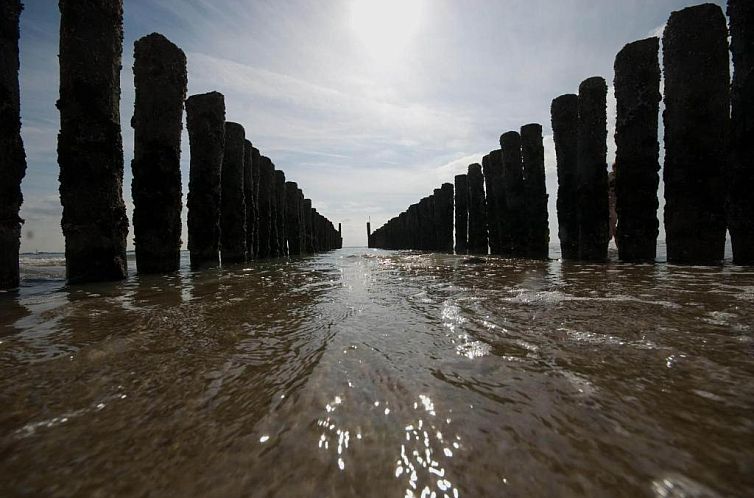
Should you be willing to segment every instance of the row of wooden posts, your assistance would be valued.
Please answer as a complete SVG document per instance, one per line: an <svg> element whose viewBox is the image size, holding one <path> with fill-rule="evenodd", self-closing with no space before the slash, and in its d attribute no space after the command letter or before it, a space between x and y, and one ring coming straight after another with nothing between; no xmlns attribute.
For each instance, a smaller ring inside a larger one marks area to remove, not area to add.
<svg viewBox="0 0 754 498"><path fill-rule="evenodd" d="M188 245L192 268L325 251L342 247L341 229L317 212L295 182L286 181L285 175L247 139L242 125L226 121L224 95L215 92L187 97L187 60L182 50L156 32L137 40L134 51L135 107L132 123L135 133L132 193L134 204L133 220L137 271L141 273L173 272L180 267L182 191L180 164L182 119L185 101L191 156L188 201ZM127 276L126 242L129 224L122 195L123 153L120 121L120 78L123 38L123 0L60 0L60 98L57 104L62 125L58 139L59 178L67 278L70 283L121 279ZM18 68L19 18L23 7L20 0L0 1L0 207L0 289L19 286L19 268L21 185L27 167L21 134Z"/></svg>
<svg viewBox="0 0 754 498"><path fill-rule="evenodd" d="M616 55L614 86L617 101L615 183L617 222L616 242L621 262L655 262L659 224L658 219L659 152L658 131L660 102L664 98L664 166L665 226L668 262L676 264L719 264L724 258L726 230L730 233L735 265L754 265L754 0L728 0L729 31L722 8L713 4L702 4L671 13L663 35L664 93L660 87L659 39L655 37L628 44ZM453 224L455 220L455 253L496 254L526 258L548 258L549 238L541 127L535 123L501 136L499 149L488 154L481 164L470 164L467 175L455 176L455 200L449 183L372 233L368 227L369 247L453 252ZM552 101L551 114L558 175L557 208L562 259L599 262L607 260L610 237L607 159L607 83L599 76L582 81L578 94L561 95ZM734 74L730 80L729 47L733 56Z"/></svg>

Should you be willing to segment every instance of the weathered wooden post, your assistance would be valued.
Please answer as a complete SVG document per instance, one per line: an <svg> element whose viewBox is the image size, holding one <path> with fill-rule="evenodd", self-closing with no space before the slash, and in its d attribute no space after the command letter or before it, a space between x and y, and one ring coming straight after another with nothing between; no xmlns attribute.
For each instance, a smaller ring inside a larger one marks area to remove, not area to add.
<svg viewBox="0 0 754 498"><path fill-rule="evenodd" d="M468 188L467 175L461 174L454 177L455 191L455 250L456 254L466 254L468 250Z"/></svg>
<svg viewBox="0 0 754 498"><path fill-rule="evenodd" d="M730 20L731 48L734 67L733 82L731 90L732 117L731 138L731 162L727 176L728 186L728 226L731 236L734 263L741 265L754 265L754 180L754 2L747 0L728 0L728 16Z"/></svg>
<svg viewBox="0 0 754 498"><path fill-rule="evenodd" d="M281 257L281 248L279 244L278 215L278 207L277 203L278 199L277 189L276 172L275 166L271 159L267 158L270 163L272 168L270 176L270 196L269 200L270 224L270 250L269 257Z"/></svg>
<svg viewBox="0 0 754 498"><path fill-rule="evenodd" d="M252 166L253 188L254 212L253 257L258 259L260 248L260 198L261 159L261 155L259 151L256 147L252 147Z"/></svg>
<svg viewBox="0 0 754 498"><path fill-rule="evenodd" d="M664 169L665 191L665 221L668 261L677 264L718 264L723 260L726 225L724 206L725 191L723 177L728 156L729 102L729 65L726 20L720 7L712 4L702 4L672 13L664 31L663 52L665 83L665 156Z"/></svg>
<svg viewBox="0 0 754 498"><path fill-rule="evenodd" d="M276 217L278 256L285 257L288 253L286 231L285 222L286 224L286 214L285 210L286 202L286 181L284 172L281 170L275 170L275 177L276 209Z"/></svg>
<svg viewBox="0 0 754 498"><path fill-rule="evenodd" d="M551 106L551 117L557 164L558 188L557 198L558 232L561 250L561 255L564 260L578 260L578 198L576 186L576 178L578 161L577 144L578 116L578 96L574 94L566 94L553 99Z"/></svg>
<svg viewBox="0 0 754 498"><path fill-rule="evenodd" d="M305 199L302 189L297 189L299 211L300 227L299 233L300 237L299 244L301 254L306 254L306 223L305 214L304 199Z"/></svg>
<svg viewBox="0 0 754 498"><path fill-rule="evenodd" d="M628 262L653 262L656 257L656 244L659 226L657 217L658 201L657 193L659 182L659 154L658 129L660 93L659 38L651 38L627 44L616 56L614 85L617 104L617 114L615 139L617 147L616 156L615 188L616 210L618 217L616 242L621 260Z"/></svg>
<svg viewBox="0 0 754 498"><path fill-rule="evenodd" d="M489 245L491 254L503 254L503 250L502 246L503 240L502 225L500 217L502 211L500 206L502 182L502 163L495 160L500 158L500 154L495 155L494 151L483 157L482 166L485 184L486 204L486 215L488 230Z"/></svg>
<svg viewBox="0 0 754 498"><path fill-rule="evenodd" d="M123 0L92 0L84 3L74 0L60 0L60 98L56 104L60 111L61 127L58 139L58 154L61 203L63 207L62 227L65 238L66 269L68 281L73 283L124 279L127 274L126 245L128 222L122 194L123 172L123 153L120 120L120 78L123 36Z"/></svg>
<svg viewBox="0 0 754 498"><path fill-rule="evenodd" d="M307 254L312 254L315 252L313 246L313 231L312 208L312 203L311 199L304 198L304 216L305 238L305 249Z"/></svg>
<svg viewBox="0 0 754 498"><path fill-rule="evenodd" d="M526 257L527 224L526 219L526 204L520 134L515 131L509 131L500 136L500 142L502 153L504 196L506 204L506 219L507 235L504 241L511 245L503 248L503 253L519 258Z"/></svg>
<svg viewBox="0 0 754 498"><path fill-rule="evenodd" d="M301 253L301 237L300 233L301 227L300 210L298 192L298 187L296 182L286 182L286 207L285 211L286 217L286 225L285 223L289 252L289 256L299 256Z"/></svg>
<svg viewBox="0 0 754 498"><path fill-rule="evenodd" d="M407 226L409 231L407 235L407 240L408 248L414 250L418 249L419 232L420 228L419 222L418 211L419 205L417 203L410 205L407 211Z"/></svg>
<svg viewBox="0 0 754 498"><path fill-rule="evenodd" d="M600 77L592 77L582 82L579 88L579 106L577 148L578 152L577 181L579 216L579 259L583 261L606 262L609 239L609 209L607 167L606 159L607 151L607 120L606 109L607 87L605 80Z"/></svg>
<svg viewBox="0 0 754 498"><path fill-rule="evenodd" d="M21 0L7 0L0 3L0 121L0 202L0 289L12 289L19 286L19 260L21 220L19 212L23 199L21 188L21 181L25 175L26 165L24 148L21 136L19 77L19 18L22 8Z"/></svg>
<svg viewBox="0 0 754 498"><path fill-rule="evenodd" d="M477 163L468 166L467 178L469 195L468 215L468 251L472 254L488 254L488 241L486 217L485 198L483 182L484 182L481 165Z"/></svg>
<svg viewBox="0 0 754 498"><path fill-rule="evenodd" d="M367 222L366 227L367 227L368 247L368 248L372 248L373 247L372 243L372 239L371 226L370 222Z"/></svg>
<svg viewBox="0 0 754 498"><path fill-rule="evenodd" d="M433 189L433 194L429 197L432 199L433 215L433 242L432 251L441 251L442 241L441 242L442 226L442 214L443 208L442 204L443 200L441 189Z"/></svg>
<svg viewBox="0 0 754 498"><path fill-rule="evenodd" d="M258 201L259 211L259 258L263 259L273 257L276 253L276 241L273 236L274 232L274 216L273 203L274 181L274 167L270 159L265 156L260 156L259 160L260 168L259 191Z"/></svg>
<svg viewBox="0 0 754 498"><path fill-rule="evenodd" d="M329 235L327 232L326 228L323 224L317 209L313 207L312 210L312 241L313 252L316 253L322 252L324 249L320 245L321 238L324 236L326 239Z"/></svg>
<svg viewBox="0 0 754 498"><path fill-rule="evenodd" d="M254 242L256 226L256 201L254 193L253 152L253 144L248 140L244 140L244 178L243 182L244 188L245 220L245 228L246 238L245 251L247 260L251 260L255 258L254 249Z"/></svg>
<svg viewBox="0 0 754 498"><path fill-rule="evenodd" d="M440 202L438 207L440 224L439 223L440 230L438 236L438 249L443 252L452 254L454 250L453 232L454 212L453 206L454 204L454 191L453 184L447 183L443 183L441 187L439 196L437 196Z"/></svg>
<svg viewBox="0 0 754 498"><path fill-rule="evenodd" d="M188 214L188 245L192 269L217 265L219 260L221 194L221 176L225 139L225 108L223 95L216 92L210 93L191 96L186 101L187 128L189 136L190 152L190 169L189 190L187 202Z"/></svg>
<svg viewBox="0 0 754 498"><path fill-rule="evenodd" d="M183 107L186 98L187 80L186 57L182 50L160 34L154 33L135 41L134 48L135 107L131 122L135 136L134 148L132 194L134 204L133 221L136 262L138 273L157 273L177 271L180 265L182 192L180 162Z"/></svg>
<svg viewBox="0 0 754 498"><path fill-rule="evenodd" d="M221 258L223 265L244 262L246 249L245 218L246 209L244 194L244 151L245 133L244 129L240 124L232 122L225 122L225 144L221 180Z"/></svg>
<svg viewBox="0 0 754 498"><path fill-rule="evenodd" d="M528 124L521 127L522 161L523 166L527 238L527 244L526 253L527 257L535 259L547 259L549 255L549 242L548 197L546 186L542 126L538 124Z"/></svg>
<svg viewBox="0 0 754 498"><path fill-rule="evenodd" d="M338 249L342 249L343 247L342 225L343 224L339 223L338 222L338 243L336 247Z"/></svg>
<svg viewBox="0 0 754 498"><path fill-rule="evenodd" d="M424 251L431 250L431 234L433 230L434 224L431 206L429 197L425 197L420 200L419 205L418 218L419 216L419 234L418 241L419 243L417 249Z"/></svg>

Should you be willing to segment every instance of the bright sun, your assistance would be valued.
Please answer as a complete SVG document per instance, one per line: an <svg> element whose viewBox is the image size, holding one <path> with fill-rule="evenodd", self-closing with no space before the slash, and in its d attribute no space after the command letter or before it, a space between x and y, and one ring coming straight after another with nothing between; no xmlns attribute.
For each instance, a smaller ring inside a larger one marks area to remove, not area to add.
<svg viewBox="0 0 754 498"><path fill-rule="evenodd" d="M423 0L352 0L351 15L351 26L355 31L357 36L364 44L367 49L374 57L383 58L394 57L400 54L417 31L421 24L423 12Z"/></svg>

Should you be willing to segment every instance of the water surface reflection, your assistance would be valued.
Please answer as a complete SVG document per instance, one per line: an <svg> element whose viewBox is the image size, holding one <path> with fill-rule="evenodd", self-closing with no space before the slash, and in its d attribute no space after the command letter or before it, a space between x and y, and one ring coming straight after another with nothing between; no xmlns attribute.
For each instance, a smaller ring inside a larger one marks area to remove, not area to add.
<svg viewBox="0 0 754 498"><path fill-rule="evenodd" d="M48 266L28 264L26 286L17 294L0 297L0 495L320 496L721 496L754 494L754 374L752 316L754 309L754 271L738 268L684 268L665 265L582 265L557 261L527 262L345 248L328 254L288 261L279 260L201 272L182 271L168 276L132 276L122 283L66 288L56 259Z"/></svg>

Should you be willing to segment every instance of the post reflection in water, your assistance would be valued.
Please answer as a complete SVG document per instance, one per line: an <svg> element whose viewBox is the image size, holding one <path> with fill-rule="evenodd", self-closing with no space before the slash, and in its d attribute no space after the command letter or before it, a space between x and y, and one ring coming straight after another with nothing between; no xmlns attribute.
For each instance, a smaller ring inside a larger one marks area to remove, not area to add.
<svg viewBox="0 0 754 498"><path fill-rule="evenodd" d="M259 262L191 273L185 260L179 273L163 276L132 276L124 282L67 288L61 276L32 270L36 280L0 300L0 453L0 495L319 496L657 496L744 495L754 493L751 414L754 409L754 334L750 324L754 305L754 272L741 268L684 268L665 265L589 265L557 261L524 261L346 248L318 256Z"/></svg>

